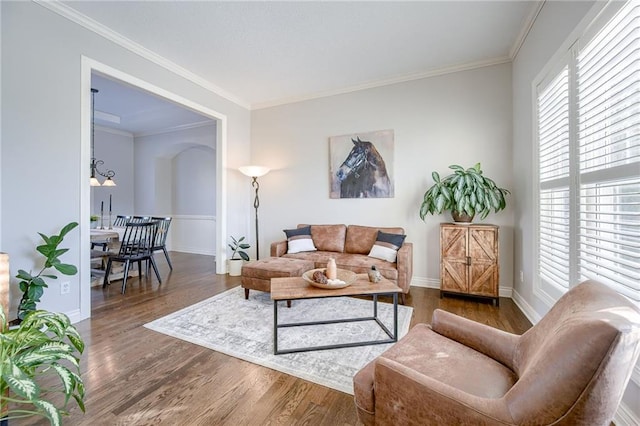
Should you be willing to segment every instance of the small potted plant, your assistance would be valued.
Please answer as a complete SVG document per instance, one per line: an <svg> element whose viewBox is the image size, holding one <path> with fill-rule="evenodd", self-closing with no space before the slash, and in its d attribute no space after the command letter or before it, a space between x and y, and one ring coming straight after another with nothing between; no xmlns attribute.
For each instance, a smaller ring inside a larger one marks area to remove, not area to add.
<svg viewBox="0 0 640 426"><path fill-rule="evenodd" d="M90 226L91 228L95 228L97 224L99 217L98 215L91 215L90 218Z"/></svg>
<svg viewBox="0 0 640 426"><path fill-rule="evenodd" d="M505 197L510 191L498 187L493 180L483 175L479 162L473 167L466 169L458 165L448 166L455 172L441 179L439 174L434 171L432 177L435 183L425 192L423 201L420 208L420 217L423 221L427 214L440 214L444 211L449 210L455 222L471 222L477 213L483 220L491 211L498 212L506 207Z"/></svg>
<svg viewBox="0 0 640 426"><path fill-rule="evenodd" d="M231 241L228 245L232 252L231 258L229 260L229 265L228 270L230 276L240 276L242 267L243 261L247 261L250 259L248 254L244 250L250 248L249 244L243 242L245 239L245 237L241 237L237 239L231 236Z"/></svg>

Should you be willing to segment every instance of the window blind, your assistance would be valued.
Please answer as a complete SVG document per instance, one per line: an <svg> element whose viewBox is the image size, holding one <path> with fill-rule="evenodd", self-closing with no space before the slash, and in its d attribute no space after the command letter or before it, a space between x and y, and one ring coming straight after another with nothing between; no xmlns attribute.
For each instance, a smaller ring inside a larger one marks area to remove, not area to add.
<svg viewBox="0 0 640 426"><path fill-rule="evenodd" d="M569 151L570 147L569 134L569 77L568 68L566 65L557 76L538 94L538 142L539 176L540 180L538 228L539 233L538 268L540 277L548 283L552 283L563 288L567 287L569 280L569 186Z"/></svg>
<svg viewBox="0 0 640 426"><path fill-rule="evenodd" d="M585 279L597 279L640 303L640 3L631 1L620 8L617 14L594 35L577 41L572 48L575 53L557 61L563 68L547 77L537 85L538 201L538 289L550 284L563 290Z"/></svg>
<svg viewBox="0 0 640 426"><path fill-rule="evenodd" d="M630 1L580 52L577 59L578 125L579 166L580 182L578 206L579 223L578 234L578 266L581 279L591 278L603 281L634 300L640 301L640 18L640 4Z"/></svg>

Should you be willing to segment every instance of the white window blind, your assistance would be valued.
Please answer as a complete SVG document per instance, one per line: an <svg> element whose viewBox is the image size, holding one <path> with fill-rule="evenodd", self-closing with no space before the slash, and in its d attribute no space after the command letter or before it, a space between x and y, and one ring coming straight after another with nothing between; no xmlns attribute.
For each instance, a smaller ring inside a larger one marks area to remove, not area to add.
<svg viewBox="0 0 640 426"><path fill-rule="evenodd" d="M585 279L595 279L607 284L636 301L640 301L640 3L628 2L595 36L586 41L578 40L576 54L566 59L567 65L537 86L538 185L538 279L540 285L552 285L556 288L565 289Z"/></svg>
<svg viewBox="0 0 640 426"><path fill-rule="evenodd" d="M561 287L566 287L569 280L569 150L569 76L568 69L566 65L561 71L538 96L538 124L539 128L538 139L539 153L538 151L540 184L538 225L539 233L539 260L538 265L540 277L548 283L552 283Z"/></svg>
<svg viewBox="0 0 640 426"><path fill-rule="evenodd" d="M577 61L579 171L580 175L578 268L581 279L595 279L605 282L632 299L640 300L640 3L630 1L579 54Z"/></svg>

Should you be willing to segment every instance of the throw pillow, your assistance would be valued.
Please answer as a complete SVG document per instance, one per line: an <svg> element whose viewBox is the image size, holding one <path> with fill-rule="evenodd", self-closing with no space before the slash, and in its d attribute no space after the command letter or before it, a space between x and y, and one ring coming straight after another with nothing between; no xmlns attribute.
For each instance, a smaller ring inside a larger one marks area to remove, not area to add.
<svg viewBox="0 0 640 426"><path fill-rule="evenodd" d="M378 232L377 238L368 256L394 263L397 259L397 252L402 245L407 235L385 233L379 230Z"/></svg>
<svg viewBox="0 0 640 426"><path fill-rule="evenodd" d="M287 253L290 254L309 251L316 251L311 235L311 230L310 226L300 228L288 230L284 230L287 237L288 244L288 248Z"/></svg>

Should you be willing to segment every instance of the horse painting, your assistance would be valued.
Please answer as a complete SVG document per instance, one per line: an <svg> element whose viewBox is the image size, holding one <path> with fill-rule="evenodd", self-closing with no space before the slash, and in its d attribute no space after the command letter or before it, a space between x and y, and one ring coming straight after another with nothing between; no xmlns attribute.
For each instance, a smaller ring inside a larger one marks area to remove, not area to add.
<svg viewBox="0 0 640 426"><path fill-rule="evenodd" d="M374 145L369 141L364 141L357 137L357 139L350 138L354 145L344 161L337 170L335 174L336 183L339 183L340 191L340 198L386 198L393 197L393 186L389 176L387 170L384 160Z"/></svg>

